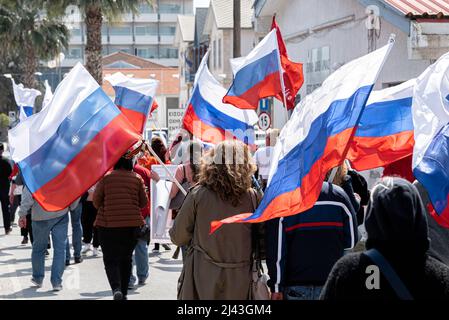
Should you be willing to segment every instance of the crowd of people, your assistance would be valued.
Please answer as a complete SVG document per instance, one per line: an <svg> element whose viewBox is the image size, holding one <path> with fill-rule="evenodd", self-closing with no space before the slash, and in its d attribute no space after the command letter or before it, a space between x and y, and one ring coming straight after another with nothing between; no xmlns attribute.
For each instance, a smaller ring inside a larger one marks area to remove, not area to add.
<svg viewBox="0 0 449 320"><path fill-rule="evenodd" d="M405 165L395 164L384 171L384 175L370 191L365 179L346 162L329 172L318 199L314 206L305 212L256 224L237 223L224 225L216 232L210 233L211 222L243 213L255 212L267 187L273 149L279 134L279 130L268 130L266 144L252 155L249 147L237 140L228 140L207 148L198 142L186 141L181 162L176 169L175 178L188 193L184 195L177 184L173 184L170 194L173 223L169 233L172 241L182 252L183 267L178 283L178 300L213 300L218 299L249 300L263 297L274 300L406 299L449 299L449 230L438 225L431 216L431 206L426 191L406 169L409 159L402 160ZM147 152L136 154L128 152L120 158L111 171L65 210L48 213L35 201L26 186L18 168L1 159L0 191L5 231L9 235L17 207L23 244L32 243L32 283L40 288L45 275L45 256L51 244L54 252L50 279L55 291L61 290L64 266L71 264L71 243L75 263L81 263L89 250L96 257L101 249L106 273L114 300L127 300L128 290L144 284L149 276L149 239L143 235L150 222L150 180L158 182L160 178L151 166L160 164L158 159ZM173 154L159 137L153 137L151 147L162 162L169 164ZM265 270L268 275L266 296L260 290L260 276ZM72 240L68 238L69 217L72 225ZM372 265L378 267L377 279ZM158 251L160 245L156 243L153 250ZM167 244L164 250L172 250Z"/></svg>

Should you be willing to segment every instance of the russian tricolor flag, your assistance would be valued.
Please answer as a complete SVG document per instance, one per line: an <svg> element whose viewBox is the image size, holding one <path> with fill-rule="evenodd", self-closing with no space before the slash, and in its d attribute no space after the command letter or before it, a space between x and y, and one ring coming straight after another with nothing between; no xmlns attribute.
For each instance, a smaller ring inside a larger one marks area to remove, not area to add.
<svg viewBox="0 0 449 320"><path fill-rule="evenodd" d="M320 193L323 181L328 171L344 161L349 144L379 73L389 53L394 41L390 41L388 45L369 54L344 65L325 80L320 88L308 95L294 111L291 118L283 128L274 150L273 159L268 185L261 203L254 213L246 213L211 223L211 233L224 223L245 222L260 222L279 217L294 215L311 208L317 200Z"/></svg>
<svg viewBox="0 0 449 320"><path fill-rule="evenodd" d="M151 79L142 79L130 78L119 72L105 78L113 87L115 91L115 103L139 132L143 133L150 112L156 108L157 104L156 105L154 99L159 81Z"/></svg>
<svg viewBox="0 0 449 320"><path fill-rule="evenodd" d="M195 77L194 89L183 119L183 127L197 138L204 142L215 144L227 139L238 139L250 145L254 144L254 131L253 126L258 120L257 114L252 110L243 110L222 102L222 98L227 92L214 77L210 72L207 66L208 52L203 58Z"/></svg>
<svg viewBox="0 0 449 320"><path fill-rule="evenodd" d="M22 114L22 119L25 115L27 117L32 116L36 98L41 95L41 92L35 89L31 88L26 88L21 84L16 84L13 78L11 78L13 87L13 91L16 103L19 109L19 113L25 112L23 116Z"/></svg>
<svg viewBox="0 0 449 320"><path fill-rule="evenodd" d="M245 57L231 59L231 65L233 70L234 78L233 82L227 93L223 98L223 102L231 104L242 109L257 109L259 101L264 98L276 96L282 96L282 87L280 77L281 72L280 55L277 40L276 29L274 29Z"/></svg>
<svg viewBox="0 0 449 320"><path fill-rule="evenodd" d="M360 171L381 167L411 155L413 153L414 139L414 131L412 115L412 103L413 89L416 79L412 79L399 85L378 91L373 91L370 96L356 132L349 151L347 157L351 162L352 167Z"/></svg>
<svg viewBox="0 0 449 320"><path fill-rule="evenodd" d="M413 156L413 171L414 175L425 188L433 205L434 211L431 213L438 223L443 226L449 228L449 107L449 53L446 53L434 64L427 69L423 74L418 77L414 90L412 110L415 133L415 144Z"/></svg>
<svg viewBox="0 0 449 320"><path fill-rule="evenodd" d="M120 111L83 66L79 62L68 74L58 86L50 103L44 110L28 118L9 131L8 135L13 160L19 165L27 186L40 205L47 211L56 211L64 209L100 179L132 145L140 139L140 135L128 120Z"/></svg>

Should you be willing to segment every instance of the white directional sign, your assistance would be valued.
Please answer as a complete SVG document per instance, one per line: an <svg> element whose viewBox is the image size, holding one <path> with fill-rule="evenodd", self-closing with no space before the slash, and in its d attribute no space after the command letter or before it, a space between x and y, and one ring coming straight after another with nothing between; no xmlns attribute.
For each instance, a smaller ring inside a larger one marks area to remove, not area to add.
<svg viewBox="0 0 449 320"><path fill-rule="evenodd" d="M265 112L261 112L259 115L258 125L261 130L265 131L269 129L271 125L271 118L269 114Z"/></svg>

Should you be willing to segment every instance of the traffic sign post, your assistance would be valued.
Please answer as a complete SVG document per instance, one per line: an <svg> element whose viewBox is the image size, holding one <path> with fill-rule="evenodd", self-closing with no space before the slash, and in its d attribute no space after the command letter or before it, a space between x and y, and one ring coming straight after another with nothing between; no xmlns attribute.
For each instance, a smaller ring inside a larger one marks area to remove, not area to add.
<svg viewBox="0 0 449 320"><path fill-rule="evenodd" d="M271 124L271 119L270 115L266 112L262 112L259 114L259 118L258 125L261 130L266 131L270 128Z"/></svg>

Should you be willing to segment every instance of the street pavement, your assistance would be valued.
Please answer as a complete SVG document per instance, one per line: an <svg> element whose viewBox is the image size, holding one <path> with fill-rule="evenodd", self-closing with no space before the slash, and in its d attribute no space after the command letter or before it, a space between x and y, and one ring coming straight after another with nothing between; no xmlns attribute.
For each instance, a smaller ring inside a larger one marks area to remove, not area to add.
<svg viewBox="0 0 449 320"><path fill-rule="evenodd" d="M0 300L7 299L17 299L38 300L47 299L70 300L111 300L112 296L104 268L101 252L98 257L93 257L92 252L88 252L81 264L73 264L73 248L71 265L66 267L63 278L63 291L53 292L50 280L50 272L53 253L50 248L50 256L45 260L46 272L43 287L38 289L31 285L31 244L21 245L20 227L15 226L9 235L5 236L2 217L0 213ZM182 267L181 253L176 261L171 257L176 247L171 244L171 251L167 251L161 246L159 255L151 252L153 245L149 246L150 263L150 275L145 285L141 286L136 285L136 289L128 291L128 300L176 300L177 283ZM71 235L71 228L69 224L69 235Z"/></svg>

